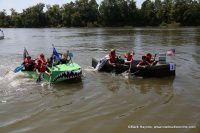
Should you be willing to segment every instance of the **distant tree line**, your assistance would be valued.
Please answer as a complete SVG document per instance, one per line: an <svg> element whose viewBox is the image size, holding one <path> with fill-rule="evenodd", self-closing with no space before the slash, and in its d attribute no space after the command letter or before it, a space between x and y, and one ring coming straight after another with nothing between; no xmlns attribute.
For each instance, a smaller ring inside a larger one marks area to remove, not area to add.
<svg viewBox="0 0 200 133"><path fill-rule="evenodd" d="M0 27L84 27L89 26L87 27L109 26L109 27L116 26L156 26L168 24L173 23L179 23L184 26L200 26L200 0L157 0L153 1L149 0L145 0L142 4L140 9L136 7L136 2L133 0L103 0L99 6L95 0L77 0L74 2L67 3L61 6L57 5L46 5L42 3L33 6L23 10L23 12L21 13L16 12L15 9L10 9L12 14L8 15L6 14L6 10L0 11ZM47 10L44 11L45 5Z"/></svg>

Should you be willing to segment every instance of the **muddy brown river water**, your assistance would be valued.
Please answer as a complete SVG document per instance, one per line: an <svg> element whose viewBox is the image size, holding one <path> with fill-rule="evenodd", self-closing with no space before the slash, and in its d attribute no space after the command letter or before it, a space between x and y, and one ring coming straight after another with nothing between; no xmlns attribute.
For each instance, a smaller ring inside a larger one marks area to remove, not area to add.
<svg viewBox="0 0 200 133"><path fill-rule="evenodd" d="M152 28L66 28L56 29L52 28L38 29L24 29L4 28L5 39L0 41L0 133L100 133L130 133L134 132L139 133L200 133L200 28L180 28L174 29ZM129 50L135 50L135 58L138 59L144 54L148 52L155 53L164 52L173 47L176 51L175 56L167 57L167 61L176 63L176 76L163 78L149 78L145 79L133 77L128 79L122 75L117 75L106 73L101 73L95 72L91 65L92 57L102 57L108 53L110 48L116 48L118 54L122 54ZM23 48L26 47L32 57L36 57L41 52L50 57L52 50L52 44L54 44L58 51L71 50L74 55L73 61L82 66L83 74L81 82L75 82L55 84L49 89L48 83L37 84L35 80L20 72L16 74L11 71L22 62L22 58Z"/></svg>

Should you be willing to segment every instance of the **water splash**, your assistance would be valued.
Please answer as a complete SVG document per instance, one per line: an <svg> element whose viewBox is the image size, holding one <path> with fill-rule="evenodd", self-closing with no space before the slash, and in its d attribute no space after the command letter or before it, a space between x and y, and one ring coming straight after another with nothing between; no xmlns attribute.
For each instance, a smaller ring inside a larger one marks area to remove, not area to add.
<svg viewBox="0 0 200 133"><path fill-rule="evenodd" d="M87 72L96 72L95 68L91 67L92 66L87 66L87 67L83 69Z"/></svg>

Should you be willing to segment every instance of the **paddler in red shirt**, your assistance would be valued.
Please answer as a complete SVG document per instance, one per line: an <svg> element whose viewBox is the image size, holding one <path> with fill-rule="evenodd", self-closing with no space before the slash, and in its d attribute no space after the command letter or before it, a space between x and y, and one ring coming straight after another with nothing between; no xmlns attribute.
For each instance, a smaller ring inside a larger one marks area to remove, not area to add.
<svg viewBox="0 0 200 133"><path fill-rule="evenodd" d="M115 49L111 49L110 54L107 56L109 56L108 63L112 65L114 67L116 67L117 60L119 59L117 55L116 57L116 53Z"/></svg>
<svg viewBox="0 0 200 133"><path fill-rule="evenodd" d="M137 66L138 67L147 68L145 67L152 65L147 61L146 60L146 56L142 56L142 62L141 60Z"/></svg>
<svg viewBox="0 0 200 133"><path fill-rule="evenodd" d="M43 78L44 74L45 73L50 76L50 74L47 70L47 64L45 58L43 54L41 54L38 58L35 63L35 70L39 77L37 81L38 82L40 82L42 79Z"/></svg>
<svg viewBox="0 0 200 133"><path fill-rule="evenodd" d="M23 62L25 69L25 71L33 71L34 67L34 60L31 59L31 56L28 55L24 60L24 64Z"/></svg>
<svg viewBox="0 0 200 133"><path fill-rule="evenodd" d="M131 53L129 50L125 55L124 53L124 58L126 58L126 59L125 63L129 63L128 64L132 63L133 59L134 53Z"/></svg>

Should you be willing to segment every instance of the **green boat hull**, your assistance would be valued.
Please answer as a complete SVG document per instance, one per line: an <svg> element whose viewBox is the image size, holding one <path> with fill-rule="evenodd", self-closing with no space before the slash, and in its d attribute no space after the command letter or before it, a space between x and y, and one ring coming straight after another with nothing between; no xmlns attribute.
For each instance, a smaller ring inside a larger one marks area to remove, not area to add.
<svg viewBox="0 0 200 133"><path fill-rule="evenodd" d="M63 81L77 78L81 78L82 72L81 68L78 64L74 63L70 63L66 64L62 64L51 67L53 68L48 68L51 74L51 76L48 76L45 72L43 77L44 79L44 80L52 82L52 83L59 82ZM34 71L22 71L27 74L31 77L35 79L38 79L38 74Z"/></svg>

